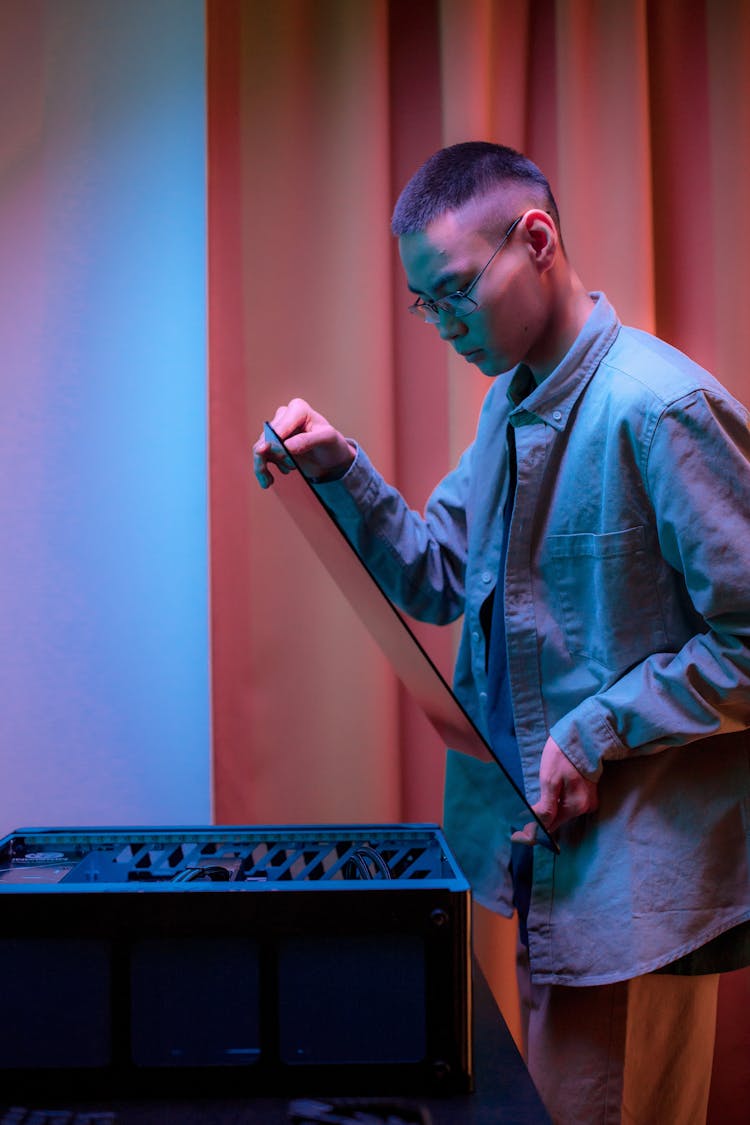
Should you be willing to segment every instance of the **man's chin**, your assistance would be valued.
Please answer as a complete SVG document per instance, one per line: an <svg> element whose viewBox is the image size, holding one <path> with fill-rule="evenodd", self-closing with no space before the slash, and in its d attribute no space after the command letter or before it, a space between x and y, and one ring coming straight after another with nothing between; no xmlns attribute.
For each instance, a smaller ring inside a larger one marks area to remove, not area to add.
<svg viewBox="0 0 750 1125"><path fill-rule="evenodd" d="M498 361L499 358L484 354L474 360L474 364L482 374L488 377L495 377L513 369L504 365L502 361Z"/></svg>
<svg viewBox="0 0 750 1125"><path fill-rule="evenodd" d="M475 367L483 374L488 377L494 377L507 371L512 369L512 364L510 367L504 364L503 358L496 355L492 355L483 349L478 349L464 354L463 357L468 364Z"/></svg>

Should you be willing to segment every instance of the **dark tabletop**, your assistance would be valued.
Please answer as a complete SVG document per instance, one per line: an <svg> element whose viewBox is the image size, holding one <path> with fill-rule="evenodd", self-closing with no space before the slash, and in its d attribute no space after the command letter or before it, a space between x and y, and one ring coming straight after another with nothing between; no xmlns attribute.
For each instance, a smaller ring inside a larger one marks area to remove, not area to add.
<svg viewBox="0 0 750 1125"><path fill-rule="evenodd" d="M433 1125L549 1125L549 1118L482 973L476 968L474 987L474 1043L475 1089L473 1093L440 1098L430 1097L404 1099L407 1104L416 1104L427 1109ZM142 1101L71 1105L65 1107L77 1114L67 1121L83 1125L88 1114L97 1125L96 1111L113 1114L115 1125L289 1125L289 1098L261 1098L228 1100ZM32 1122L31 1113L9 1115L10 1106L6 1100L0 1111L0 1122ZM60 1111L61 1107L40 1097L34 1107ZM382 1096L381 1092L362 1090L362 1097ZM38 1115L36 1121L44 1125L44 1116ZM400 1091L391 1091L395 1100ZM316 1095L315 1101L326 1100Z"/></svg>

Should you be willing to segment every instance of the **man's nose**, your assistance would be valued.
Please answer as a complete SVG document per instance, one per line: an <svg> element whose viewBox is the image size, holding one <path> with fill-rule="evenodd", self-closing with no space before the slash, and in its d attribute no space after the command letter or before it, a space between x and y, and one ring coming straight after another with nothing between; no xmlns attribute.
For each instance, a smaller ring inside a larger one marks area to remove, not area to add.
<svg viewBox="0 0 750 1125"><path fill-rule="evenodd" d="M442 340L450 341L462 336L466 333L466 325L460 318L445 310L439 308L439 320L436 326Z"/></svg>

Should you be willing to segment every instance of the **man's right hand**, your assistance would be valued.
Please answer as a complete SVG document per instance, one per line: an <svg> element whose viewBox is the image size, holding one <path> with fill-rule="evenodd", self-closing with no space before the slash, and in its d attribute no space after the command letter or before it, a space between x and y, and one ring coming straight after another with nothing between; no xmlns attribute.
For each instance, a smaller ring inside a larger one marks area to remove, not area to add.
<svg viewBox="0 0 750 1125"><path fill-rule="evenodd" d="M338 431L334 429L324 417L316 412L303 399L295 398L286 405L279 407L271 421L272 428L283 440L305 473L315 479L343 475L355 459L355 450ZM288 472L290 467L279 449L273 447L262 433L253 447L254 472L262 488L268 488L274 481L269 466L274 465L283 472Z"/></svg>

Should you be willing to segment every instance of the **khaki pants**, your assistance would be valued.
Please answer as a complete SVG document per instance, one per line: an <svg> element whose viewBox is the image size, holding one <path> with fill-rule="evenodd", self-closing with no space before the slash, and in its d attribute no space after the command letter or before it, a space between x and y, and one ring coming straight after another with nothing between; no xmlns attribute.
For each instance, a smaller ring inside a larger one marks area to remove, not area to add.
<svg viewBox="0 0 750 1125"><path fill-rule="evenodd" d="M611 985L578 988L532 984L521 964L519 976L528 1068L555 1125L705 1125L713 1057L719 975L677 976L651 974Z"/></svg>

